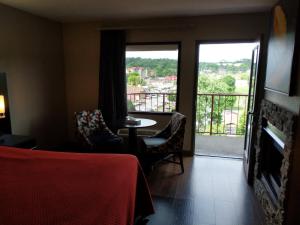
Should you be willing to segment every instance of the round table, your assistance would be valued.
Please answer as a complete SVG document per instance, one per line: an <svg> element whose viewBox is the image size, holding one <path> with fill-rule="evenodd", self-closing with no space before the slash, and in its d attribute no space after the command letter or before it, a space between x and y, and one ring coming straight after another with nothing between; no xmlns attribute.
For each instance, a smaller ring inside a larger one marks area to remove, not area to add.
<svg viewBox="0 0 300 225"><path fill-rule="evenodd" d="M137 152L137 128L144 128L153 126L157 123L155 120L143 118L136 118L136 119L141 121L141 123L136 125L129 124L125 124L124 128L125 127L129 129L128 138L128 150L131 152Z"/></svg>

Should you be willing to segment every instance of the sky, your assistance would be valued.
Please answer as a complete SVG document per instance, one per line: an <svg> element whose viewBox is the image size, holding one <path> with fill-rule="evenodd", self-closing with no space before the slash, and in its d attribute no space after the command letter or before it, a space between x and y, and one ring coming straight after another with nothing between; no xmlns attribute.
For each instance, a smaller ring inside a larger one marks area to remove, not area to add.
<svg viewBox="0 0 300 225"><path fill-rule="evenodd" d="M236 61L240 59L251 58L253 49L257 43L243 43L241 44L201 44L199 50L199 62L211 62L230 61L228 62ZM178 58L178 51L173 50L173 51L126 51L126 57L135 57L148 58L157 59L161 58L176 59Z"/></svg>
<svg viewBox="0 0 300 225"><path fill-rule="evenodd" d="M253 48L257 45L254 43L243 43L241 44L201 44L199 50L199 62L214 62L227 61L231 62L236 61L240 59L251 59L252 55L252 52Z"/></svg>
<svg viewBox="0 0 300 225"><path fill-rule="evenodd" d="M172 51L126 51L126 57L135 57L148 58L157 59L164 58L173 59L177 59L178 57L178 50L174 50Z"/></svg>

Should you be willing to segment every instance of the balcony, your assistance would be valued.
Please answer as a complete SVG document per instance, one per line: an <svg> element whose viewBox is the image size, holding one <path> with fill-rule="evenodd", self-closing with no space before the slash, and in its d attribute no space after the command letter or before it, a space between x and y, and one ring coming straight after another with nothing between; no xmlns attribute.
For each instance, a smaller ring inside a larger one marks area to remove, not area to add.
<svg viewBox="0 0 300 225"><path fill-rule="evenodd" d="M195 128L196 132L195 137L195 154L226 157L243 158L243 146L246 124L246 120L248 99L248 95L240 94L197 94L197 100L196 121Z"/></svg>
<svg viewBox="0 0 300 225"><path fill-rule="evenodd" d="M234 157L240 158L243 154L243 143L246 125L246 120L248 99L248 95L242 94L221 94L199 93L197 96L196 110L195 129L195 153L197 154ZM132 112L134 111L149 112L173 112L176 108L176 93L131 93L127 95L128 103L128 110Z"/></svg>

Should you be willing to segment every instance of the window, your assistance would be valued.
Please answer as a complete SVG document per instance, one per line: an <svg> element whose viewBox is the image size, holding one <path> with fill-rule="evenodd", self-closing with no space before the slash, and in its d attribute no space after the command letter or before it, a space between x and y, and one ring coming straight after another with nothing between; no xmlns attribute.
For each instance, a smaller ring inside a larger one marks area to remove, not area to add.
<svg viewBox="0 0 300 225"><path fill-rule="evenodd" d="M178 68L179 44L130 44L126 46L126 66L127 88L127 104L129 112L171 112L176 110L177 96Z"/></svg>

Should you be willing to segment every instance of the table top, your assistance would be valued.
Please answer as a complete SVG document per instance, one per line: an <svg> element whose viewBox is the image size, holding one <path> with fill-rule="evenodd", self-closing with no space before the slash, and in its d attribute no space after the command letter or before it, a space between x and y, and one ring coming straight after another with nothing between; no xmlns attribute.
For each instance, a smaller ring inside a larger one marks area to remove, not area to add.
<svg viewBox="0 0 300 225"><path fill-rule="evenodd" d="M141 122L141 123L137 125L125 124L125 127L128 128L143 128L153 126L157 123L155 120L143 118L135 118L142 121Z"/></svg>

